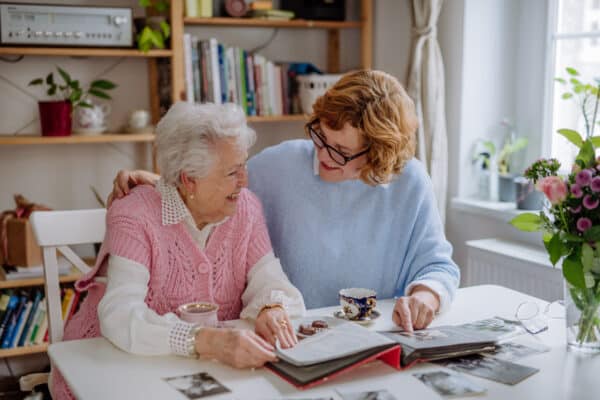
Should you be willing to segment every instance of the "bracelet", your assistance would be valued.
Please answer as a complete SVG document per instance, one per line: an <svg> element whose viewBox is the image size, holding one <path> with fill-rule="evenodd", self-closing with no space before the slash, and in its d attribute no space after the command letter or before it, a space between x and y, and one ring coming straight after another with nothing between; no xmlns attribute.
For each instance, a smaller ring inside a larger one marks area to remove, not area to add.
<svg viewBox="0 0 600 400"><path fill-rule="evenodd" d="M284 312L286 311L284 306L280 303L273 303L269 304L265 304L259 311L257 315L257 316L260 315L263 311L271 309L278 308L284 311Z"/></svg>
<svg viewBox="0 0 600 400"><path fill-rule="evenodd" d="M190 330L188 333L186 344L187 344L188 355L191 357L197 358L200 356L199 355L196 349L196 337L197 333L203 329L203 325L194 325Z"/></svg>

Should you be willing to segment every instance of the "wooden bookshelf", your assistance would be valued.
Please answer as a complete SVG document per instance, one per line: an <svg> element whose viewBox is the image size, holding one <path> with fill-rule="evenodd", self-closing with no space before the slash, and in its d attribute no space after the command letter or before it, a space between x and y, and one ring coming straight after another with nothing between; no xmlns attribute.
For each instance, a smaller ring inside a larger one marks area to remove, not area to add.
<svg viewBox="0 0 600 400"><path fill-rule="evenodd" d="M299 28L330 29L354 29L363 27L361 21L322 21L297 19L291 20L273 20L254 18L228 18L218 17L210 18L184 17L184 25L203 25L233 27L261 27L284 28Z"/></svg>
<svg viewBox="0 0 600 400"><path fill-rule="evenodd" d="M304 114L296 114L292 115L288 115L266 116L251 116L247 118L248 122L258 122L256 123L263 122L285 122L304 121L308 121L308 116Z"/></svg>
<svg viewBox="0 0 600 400"><path fill-rule="evenodd" d="M173 53L171 50L151 50L145 53L135 49L87 48L55 47L0 47L0 55L11 55L52 56L103 57L128 57L151 58L164 58L171 57Z"/></svg>
<svg viewBox="0 0 600 400"><path fill-rule="evenodd" d="M84 135L59 136L55 137L34 135L0 135L0 146L13 145L36 145L59 144L89 144L104 143L149 142L154 141L155 135L151 133L137 134L127 134L112 133L108 134L102 134L86 136Z"/></svg>
<svg viewBox="0 0 600 400"><path fill-rule="evenodd" d="M0 349L0 359L6 357L21 356L25 355L41 353L45 353L48 347L48 343L44 343L44 344L29 346L18 347L9 349Z"/></svg>

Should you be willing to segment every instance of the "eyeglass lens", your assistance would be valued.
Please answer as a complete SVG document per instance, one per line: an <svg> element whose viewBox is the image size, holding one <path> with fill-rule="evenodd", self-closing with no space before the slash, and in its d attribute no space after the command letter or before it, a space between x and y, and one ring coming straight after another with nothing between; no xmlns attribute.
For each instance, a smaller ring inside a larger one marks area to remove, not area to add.
<svg viewBox="0 0 600 400"><path fill-rule="evenodd" d="M315 130L314 128L310 127L309 128L311 138L316 145L320 148L326 147L326 149L330 157L337 163L342 166L346 164L346 161L343 155L338 152L330 146L324 142L324 141L320 136Z"/></svg>

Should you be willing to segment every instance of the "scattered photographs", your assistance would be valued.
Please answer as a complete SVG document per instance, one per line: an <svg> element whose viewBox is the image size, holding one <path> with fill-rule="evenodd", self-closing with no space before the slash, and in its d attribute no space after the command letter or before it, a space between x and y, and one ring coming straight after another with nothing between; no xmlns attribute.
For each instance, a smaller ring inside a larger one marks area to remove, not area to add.
<svg viewBox="0 0 600 400"><path fill-rule="evenodd" d="M441 338L445 338L449 336L441 331L433 329L428 330L418 330L411 332L407 332L403 331L399 332L395 332L396 334L412 338L419 341L426 341L433 340Z"/></svg>
<svg viewBox="0 0 600 400"><path fill-rule="evenodd" d="M498 345L495 351L488 353L491 357L507 361L513 361L525 357L546 352L550 350L550 348L542 343L529 343L505 342Z"/></svg>
<svg viewBox="0 0 600 400"><path fill-rule="evenodd" d="M538 369L490 357L478 355L464 357L444 361L439 363L455 371L462 372L487 379L510 385L516 384L539 371Z"/></svg>
<svg viewBox="0 0 600 400"><path fill-rule="evenodd" d="M460 397L485 394L487 390L471 381L463 375L452 371L444 371L440 370L436 371L421 373L414 373L413 376L420 380L426 385L442 396L448 398Z"/></svg>
<svg viewBox="0 0 600 400"><path fill-rule="evenodd" d="M166 378L163 378L168 384L183 394L189 399L197 399L218 394L230 392L230 390L224 386L212 376L204 372L200 373Z"/></svg>
<svg viewBox="0 0 600 400"><path fill-rule="evenodd" d="M378 390L374 391L357 392L349 393L344 393L337 391L343 400L397 400L389 391L385 390Z"/></svg>

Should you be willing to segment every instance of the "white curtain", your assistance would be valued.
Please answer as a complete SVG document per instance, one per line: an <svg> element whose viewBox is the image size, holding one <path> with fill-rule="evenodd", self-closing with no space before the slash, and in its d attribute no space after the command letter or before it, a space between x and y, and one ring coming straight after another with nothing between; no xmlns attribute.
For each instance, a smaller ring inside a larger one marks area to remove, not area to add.
<svg viewBox="0 0 600 400"><path fill-rule="evenodd" d="M448 149L446 128L443 60L437 37L437 22L444 0L412 0L413 22L413 36L411 64L408 81L408 93L415 102L419 123L417 134L417 156L426 166L431 178L442 222L445 223L445 217L447 190Z"/></svg>

